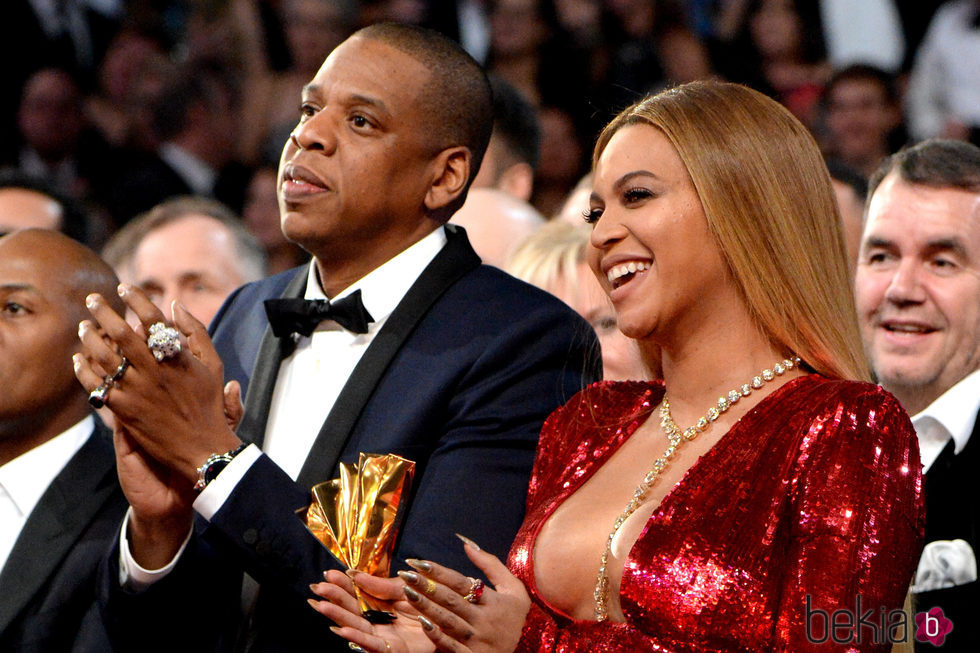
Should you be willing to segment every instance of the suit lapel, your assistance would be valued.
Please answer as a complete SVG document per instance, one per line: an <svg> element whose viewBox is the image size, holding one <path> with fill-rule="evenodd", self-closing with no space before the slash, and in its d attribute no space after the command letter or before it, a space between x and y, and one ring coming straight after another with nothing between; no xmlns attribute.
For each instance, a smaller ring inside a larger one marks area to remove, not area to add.
<svg viewBox="0 0 980 653"><path fill-rule="evenodd" d="M263 443L272 399L281 363L290 344L286 339L281 339L274 336L270 327L266 325L244 401L244 413L237 432L243 440L252 442L261 447ZM290 281L280 297L286 298L303 296L308 275L300 272ZM264 306L258 308L264 312Z"/></svg>
<svg viewBox="0 0 980 653"><path fill-rule="evenodd" d="M4 593L4 600L0 602L0 633L4 630L30 601L58 567L97 513L116 488L113 449L104 426L98 425L86 442L52 482L29 517L0 574L0 585Z"/></svg>
<svg viewBox="0 0 980 653"><path fill-rule="evenodd" d="M480 265L481 261L468 242L463 228L446 224L447 244L426 268L395 309L367 349L346 383L324 423L301 470L298 481L304 488L329 479L360 415L392 360L420 321L439 298L455 281Z"/></svg>

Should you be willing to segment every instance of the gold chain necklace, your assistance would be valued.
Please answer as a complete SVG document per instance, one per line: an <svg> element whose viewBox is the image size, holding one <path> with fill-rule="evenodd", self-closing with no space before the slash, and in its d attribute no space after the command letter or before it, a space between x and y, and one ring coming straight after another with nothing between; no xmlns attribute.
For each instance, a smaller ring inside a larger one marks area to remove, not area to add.
<svg viewBox="0 0 980 653"><path fill-rule="evenodd" d="M631 499L624 510L617 518L607 538L598 573L596 585L593 593L595 618L599 622L605 621L608 617L609 578L607 574L607 566L614 538L623 524L644 502L649 490L663 471L681 443L685 440L692 440L705 430L735 403L763 385L799 365L801 361L799 357L791 357L764 370L749 382L719 398L716 405L711 407L694 425L682 430L678 427L671 417L668 399L665 392L660 409L660 426L667 438L668 445L662 456L655 460L650 470L636 488Z"/></svg>

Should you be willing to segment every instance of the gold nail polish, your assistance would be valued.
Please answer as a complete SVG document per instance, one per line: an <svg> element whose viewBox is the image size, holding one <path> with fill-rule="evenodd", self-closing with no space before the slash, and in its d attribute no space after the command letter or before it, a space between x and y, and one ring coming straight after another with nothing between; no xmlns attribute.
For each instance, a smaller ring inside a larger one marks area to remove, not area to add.
<svg viewBox="0 0 980 653"><path fill-rule="evenodd" d="M423 615L419 615L418 620L425 630L431 631L435 629L434 624L427 618Z"/></svg>
<svg viewBox="0 0 980 653"><path fill-rule="evenodd" d="M397 575L408 583L415 584L415 585L419 584L419 576L417 573L408 571L401 570L397 572Z"/></svg>
<svg viewBox="0 0 980 653"><path fill-rule="evenodd" d="M478 551L482 551L481 550L480 546L470 539L458 533L454 533L464 544L469 545Z"/></svg>
<svg viewBox="0 0 980 653"><path fill-rule="evenodd" d="M413 568L419 571L424 572L430 572L432 568L430 563L426 561L417 559L406 559L406 563Z"/></svg>
<svg viewBox="0 0 980 653"><path fill-rule="evenodd" d="M418 592L409 586L404 586L403 590L406 596L410 601L414 602L418 602L421 598Z"/></svg>

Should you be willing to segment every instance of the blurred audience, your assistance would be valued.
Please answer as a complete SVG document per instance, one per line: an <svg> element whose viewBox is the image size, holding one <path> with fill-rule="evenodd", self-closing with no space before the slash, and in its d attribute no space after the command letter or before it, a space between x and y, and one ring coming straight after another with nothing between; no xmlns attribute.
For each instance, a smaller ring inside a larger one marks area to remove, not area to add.
<svg viewBox="0 0 980 653"><path fill-rule="evenodd" d="M858 259L858 255L863 228L863 212L868 189L868 183L866 177L838 160L830 159L827 164L843 224L843 229L848 255L848 260L852 275Z"/></svg>
<svg viewBox="0 0 980 653"><path fill-rule="evenodd" d="M545 218L529 204L503 191L491 188L472 188L467 196L465 203L452 217L450 221L465 228L471 244L484 263L502 268L510 255L517 246L546 222Z"/></svg>
<svg viewBox="0 0 980 653"><path fill-rule="evenodd" d="M824 145L827 152L868 178L884 158L902 146L904 140L901 107L894 77L881 69L862 64L855 64L834 73L825 88L826 117L828 142Z"/></svg>
<svg viewBox="0 0 980 653"><path fill-rule="evenodd" d="M153 128L160 141L159 147L151 154L135 157L118 173L110 200L110 208L117 223L124 224L134 216L171 197L190 194L213 197L237 211L241 210L249 171L235 160L236 146L241 127L238 111L240 107L237 82L228 70L208 65L191 64L176 71L153 106Z"/></svg>
<svg viewBox="0 0 980 653"><path fill-rule="evenodd" d="M70 197L61 193L45 181L29 176L18 170L9 168L0 170L0 236L20 228L36 228L60 231L73 239L83 243L87 242L89 220L87 214L80 204Z"/></svg>
<svg viewBox="0 0 980 653"><path fill-rule="evenodd" d="M103 257L115 270L121 280L141 288L168 317L172 301L178 300L201 322L208 324L226 299L234 290L245 283L263 278L266 273L264 252L260 244L244 227L236 215L216 201L199 197L179 197L164 202L132 221L119 231L103 250Z"/></svg>
<svg viewBox="0 0 980 653"><path fill-rule="evenodd" d="M473 187L492 187L506 192L523 201L529 201L532 195L535 170L538 163L541 137L536 108L515 88L501 77L491 76L494 106L494 123L492 135L479 171L473 182Z"/></svg>
<svg viewBox="0 0 980 653"><path fill-rule="evenodd" d="M933 18L916 57L908 85L906 110L910 131L916 139L939 137L967 140L980 145L980 0L954 0L943 5Z"/></svg>
<svg viewBox="0 0 980 653"><path fill-rule="evenodd" d="M562 221L554 221L543 226L521 243L503 268L515 276L553 294L570 306L591 324L595 330L601 346L603 366L603 379L608 380L647 379L659 378L660 360L643 360L636 342L619 331L613 306L589 267L586 258L591 230L584 222L576 226Z"/></svg>
<svg viewBox="0 0 980 653"><path fill-rule="evenodd" d="M265 250L268 273L273 275L309 261L310 255L295 244L287 240L281 228L281 218L277 195L278 171L276 167L269 165L257 168L248 185L242 217L247 228L254 235Z"/></svg>

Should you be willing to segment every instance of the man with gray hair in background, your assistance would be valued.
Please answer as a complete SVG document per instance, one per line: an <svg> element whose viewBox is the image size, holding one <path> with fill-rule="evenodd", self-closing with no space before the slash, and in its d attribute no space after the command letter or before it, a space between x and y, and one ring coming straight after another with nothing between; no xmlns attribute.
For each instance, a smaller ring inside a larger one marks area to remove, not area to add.
<svg viewBox="0 0 980 653"><path fill-rule="evenodd" d="M980 650L980 632L975 619L980 602L976 557L980 519L980 424L976 418L980 409L980 148L960 141L929 140L890 156L871 178L864 230L856 276L856 299L865 346L878 381L898 398L910 415L917 431L925 477L927 512L925 546L912 589L917 614L916 642L929 640L929 646L947 644L954 650Z"/></svg>
<svg viewBox="0 0 980 653"><path fill-rule="evenodd" d="M164 201L130 222L111 239L102 252L105 260L113 266L121 280L141 288L164 313L169 314L171 304L176 300L184 304L195 317L207 325L227 298L237 287L266 277L266 258L263 248L232 211L217 201L205 197L185 196Z"/></svg>

